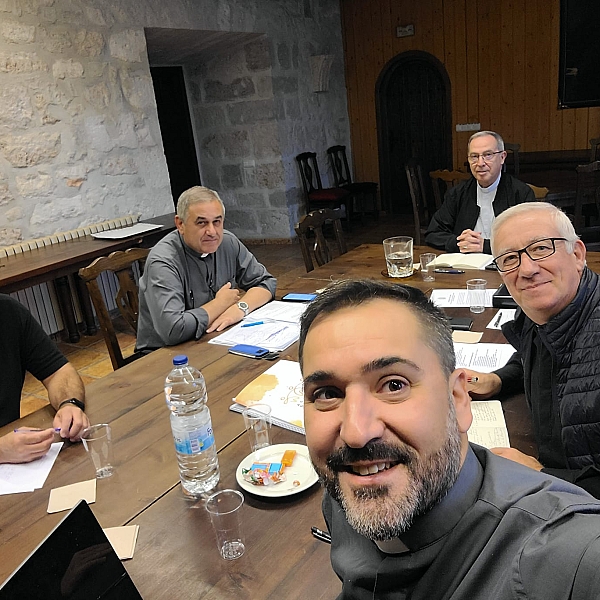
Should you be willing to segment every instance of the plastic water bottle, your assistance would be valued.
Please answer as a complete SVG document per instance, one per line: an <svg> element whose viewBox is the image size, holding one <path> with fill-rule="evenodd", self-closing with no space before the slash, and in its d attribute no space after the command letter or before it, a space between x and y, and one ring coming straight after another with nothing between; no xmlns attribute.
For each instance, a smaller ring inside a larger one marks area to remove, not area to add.
<svg viewBox="0 0 600 600"><path fill-rule="evenodd" d="M212 428L210 412L207 403L207 395L205 381L200 371L188 364L188 356L178 355L173 358L174 367L165 380L165 391L166 403L170 410L170 420L183 490L185 495L195 498L207 493L217 485L220 475L215 441Z"/></svg>

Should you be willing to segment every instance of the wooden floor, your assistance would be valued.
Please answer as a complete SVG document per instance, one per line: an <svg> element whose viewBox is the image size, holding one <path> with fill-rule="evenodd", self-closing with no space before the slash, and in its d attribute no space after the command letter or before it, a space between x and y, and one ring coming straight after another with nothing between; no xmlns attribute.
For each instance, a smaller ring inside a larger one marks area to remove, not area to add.
<svg viewBox="0 0 600 600"><path fill-rule="evenodd" d="M59 342L59 347L78 371L85 385L112 372L112 367L102 335L98 333L94 336L83 336L77 344ZM351 230L344 233L349 249L364 243L379 243L387 237L398 235L411 235L413 231L412 219L404 217L393 217L382 215L377 219L367 216L353 224ZM304 265L298 244L273 244L263 243L259 244L247 243L248 248L252 251L259 261L264 264L275 277L279 277L293 269ZM45 389L39 381L27 373L23 391L21 406L21 416L27 415L48 403ZM135 344L135 335L123 325L119 334L119 340L126 355L132 352Z"/></svg>

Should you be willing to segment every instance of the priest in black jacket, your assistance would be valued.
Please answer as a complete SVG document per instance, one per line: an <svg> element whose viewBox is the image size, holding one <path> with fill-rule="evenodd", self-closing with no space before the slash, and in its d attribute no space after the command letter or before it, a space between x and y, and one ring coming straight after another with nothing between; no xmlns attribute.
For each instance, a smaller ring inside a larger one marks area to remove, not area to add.
<svg viewBox="0 0 600 600"><path fill-rule="evenodd" d="M480 252L491 254L490 243L490 235L492 223L497 216L509 207L525 202L536 201L533 192L528 185L501 170L506 158L503 140L499 134L489 131L480 131L471 136L468 146L468 160L474 177L447 191L441 207L432 218L426 234L426 243L431 246L442 249L449 253L461 252L465 253Z"/></svg>

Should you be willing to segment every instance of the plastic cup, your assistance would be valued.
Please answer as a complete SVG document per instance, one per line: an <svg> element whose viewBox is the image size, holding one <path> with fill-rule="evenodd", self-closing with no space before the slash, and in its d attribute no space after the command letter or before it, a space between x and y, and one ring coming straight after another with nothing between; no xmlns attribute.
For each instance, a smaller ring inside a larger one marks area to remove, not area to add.
<svg viewBox="0 0 600 600"><path fill-rule="evenodd" d="M435 272L433 267L429 268L429 264L437 257L434 253L424 253L420 255L420 268L423 281L435 281Z"/></svg>
<svg viewBox="0 0 600 600"><path fill-rule="evenodd" d="M210 516L211 521L216 538L217 546L221 557L227 560L233 560L243 556L245 548L241 517L242 508L244 501L243 495L238 490L226 489L208 496L205 506Z"/></svg>
<svg viewBox="0 0 600 600"><path fill-rule="evenodd" d="M266 404L255 404L241 411L243 416L248 437L252 451L254 452L271 444L270 438L271 428L271 407Z"/></svg>
<svg viewBox="0 0 600 600"><path fill-rule="evenodd" d="M113 461L112 448L111 427L107 424L97 424L85 429L82 433L82 442L95 467L97 479L109 477L114 473Z"/></svg>
<svg viewBox="0 0 600 600"><path fill-rule="evenodd" d="M475 313L481 313L485 310L486 289L487 281L484 279L470 279L466 283L470 308L470 312Z"/></svg>
<svg viewBox="0 0 600 600"><path fill-rule="evenodd" d="M385 239L383 243L388 273L389 277L399 278L412 276L413 272L413 238L406 236L398 236Z"/></svg>

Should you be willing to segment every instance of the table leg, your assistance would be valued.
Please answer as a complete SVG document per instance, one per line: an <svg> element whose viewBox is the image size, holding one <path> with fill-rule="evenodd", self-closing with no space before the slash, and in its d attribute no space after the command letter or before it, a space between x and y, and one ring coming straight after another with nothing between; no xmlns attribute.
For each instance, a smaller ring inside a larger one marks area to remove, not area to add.
<svg viewBox="0 0 600 600"><path fill-rule="evenodd" d="M78 331L76 319L73 306L69 284L66 276L56 278L55 285L58 299L62 314L69 337L69 342L76 343L81 339Z"/></svg>
<svg viewBox="0 0 600 600"><path fill-rule="evenodd" d="M74 277L78 298L79 299L83 317L86 328L86 335L91 336L95 335L98 330L96 324L95 317L93 311L90 297L85 282L76 273Z"/></svg>

